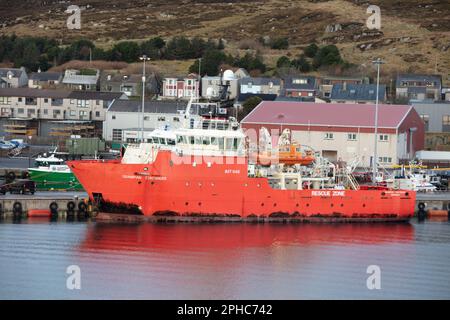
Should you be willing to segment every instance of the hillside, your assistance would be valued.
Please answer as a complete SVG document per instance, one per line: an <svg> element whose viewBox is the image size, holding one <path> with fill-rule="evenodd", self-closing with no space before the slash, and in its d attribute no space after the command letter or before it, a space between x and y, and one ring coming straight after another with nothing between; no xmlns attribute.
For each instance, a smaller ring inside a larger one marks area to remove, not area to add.
<svg viewBox="0 0 450 320"><path fill-rule="evenodd" d="M297 55L305 45L315 41L320 44L334 43L341 49L344 59L364 67L375 57L381 56L387 63L384 69L385 74L390 72L409 71L433 73L437 70L446 80L450 73L450 4L446 1L429 1L405 0L398 1L374 0L369 2L380 6L382 17L381 32L367 31L366 25L368 1L362 0L239 0L174 0L170 1L156 0L140 0L128 2L114 0L106 1L99 0L81 1L26 0L20 1L0 0L0 34L39 35L55 38L64 43L73 39L83 37L93 40L99 45L106 47L119 40L132 39L143 39L157 35L168 37L180 35L225 39L229 51L238 51L241 41L263 37L288 37L291 47L286 51L263 49L263 54L267 62L272 63L282 54ZM65 25L68 15L64 11L70 3L86 7L82 12L82 30L68 30Z"/></svg>

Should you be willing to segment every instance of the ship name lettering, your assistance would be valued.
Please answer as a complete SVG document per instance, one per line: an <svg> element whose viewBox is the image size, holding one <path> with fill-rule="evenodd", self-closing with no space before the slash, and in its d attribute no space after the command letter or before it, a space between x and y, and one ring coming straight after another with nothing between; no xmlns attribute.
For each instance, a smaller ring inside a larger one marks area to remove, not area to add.
<svg viewBox="0 0 450 320"><path fill-rule="evenodd" d="M239 170L231 169L225 169L225 174L240 174L240 170L238 169Z"/></svg>

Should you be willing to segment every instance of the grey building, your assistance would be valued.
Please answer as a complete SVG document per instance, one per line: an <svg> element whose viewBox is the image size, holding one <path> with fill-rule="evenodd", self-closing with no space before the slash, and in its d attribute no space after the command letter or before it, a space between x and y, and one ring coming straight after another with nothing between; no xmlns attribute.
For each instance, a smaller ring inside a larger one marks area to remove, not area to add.
<svg viewBox="0 0 450 320"><path fill-rule="evenodd" d="M100 85L101 91L116 92L120 92L124 93L128 96L141 96L142 92L142 74L125 74L110 72L112 73L106 72L101 75L100 81ZM160 94L162 83L161 79L155 74L151 74L146 76L146 85L147 93L152 94Z"/></svg>
<svg viewBox="0 0 450 320"><path fill-rule="evenodd" d="M58 86L61 82L63 77L62 73L58 72L37 72L31 74L28 81L28 87L31 88L35 88L39 89L46 88L54 88Z"/></svg>
<svg viewBox="0 0 450 320"><path fill-rule="evenodd" d="M317 85L316 78L312 76L294 76L292 77L286 77L284 80L283 87L281 91L281 96L287 97L291 97L301 99L310 99L315 97L317 92Z"/></svg>
<svg viewBox="0 0 450 320"><path fill-rule="evenodd" d="M92 72L83 71L71 69L65 70L65 73L62 82L68 89L75 90L80 90L95 91L99 90L100 82L99 84L100 74L100 70L95 70Z"/></svg>
<svg viewBox="0 0 450 320"><path fill-rule="evenodd" d="M437 75L411 74L398 74L396 81L396 98L405 98L411 100L416 100L421 101L426 100L430 100L434 101L441 100L442 82L441 76Z"/></svg>
<svg viewBox="0 0 450 320"><path fill-rule="evenodd" d="M350 84L345 83L341 84L334 84L331 92L330 99L332 103L355 103L359 104L372 103L372 104L376 102L376 96L377 88L376 84ZM379 102L386 102L386 85L380 85L378 95Z"/></svg>
<svg viewBox="0 0 450 320"><path fill-rule="evenodd" d="M28 76L25 70L26 69L22 67L20 68L0 68L0 88L15 88L24 87L28 86Z"/></svg>
<svg viewBox="0 0 450 320"><path fill-rule="evenodd" d="M240 94L272 94L279 95L281 88L281 80L276 78L254 77L247 77L239 80Z"/></svg>
<svg viewBox="0 0 450 320"><path fill-rule="evenodd" d="M420 102L416 101L412 101L412 106L417 112L423 120L425 124L425 130L428 132L450 132L450 102L442 102L422 101Z"/></svg>
<svg viewBox="0 0 450 320"><path fill-rule="evenodd" d="M127 100L115 100L110 106L106 113L106 119L103 124L103 138L108 141L126 141L130 139L125 133L139 132L142 125L142 106L141 101ZM168 101L153 100L145 102L144 119L144 126L146 131L150 131L159 128L167 126L174 128L182 126L184 118L183 113L187 105L187 101ZM199 115L192 115L191 117L200 119Z"/></svg>

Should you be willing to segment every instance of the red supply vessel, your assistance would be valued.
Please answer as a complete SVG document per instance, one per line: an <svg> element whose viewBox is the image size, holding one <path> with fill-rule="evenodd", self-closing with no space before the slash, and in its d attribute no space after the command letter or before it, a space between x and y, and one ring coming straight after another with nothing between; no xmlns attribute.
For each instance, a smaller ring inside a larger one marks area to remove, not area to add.
<svg viewBox="0 0 450 320"><path fill-rule="evenodd" d="M347 168L341 168L316 154L311 164L276 162L262 164L251 156L256 153L249 147L248 139L237 123L229 120L204 119L201 125L189 124L174 130L155 130L145 144L129 145L120 160L84 160L67 162L70 168L89 195L91 200L101 204L101 211L108 212L132 213L146 215L216 216L221 217L294 217L301 220L338 221L407 221L414 215L416 192L408 190L396 190L380 187L364 187L359 185Z"/></svg>

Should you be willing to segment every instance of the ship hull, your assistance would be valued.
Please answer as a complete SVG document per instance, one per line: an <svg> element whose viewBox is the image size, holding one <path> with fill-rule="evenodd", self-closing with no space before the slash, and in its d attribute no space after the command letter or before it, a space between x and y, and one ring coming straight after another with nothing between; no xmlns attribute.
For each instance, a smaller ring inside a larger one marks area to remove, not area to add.
<svg viewBox="0 0 450 320"><path fill-rule="evenodd" d="M123 209L132 208L133 212L148 216L157 215L237 217L295 217L300 220L361 221L405 221L413 216L415 204L415 192L408 191L376 190L284 190L271 188L266 178L248 178L246 158L218 158L198 159L193 156L180 157L168 151L159 153L155 161L150 164L123 164L118 161L73 161L68 163L72 171L88 193L91 199L107 204L105 211L111 212L111 208L115 206Z"/></svg>
<svg viewBox="0 0 450 320"><path fill-rule="evenodd" d="M50 172L45 170L35 169L29 169L30 179L36 183L36 188L39 190L69 190L82 191L83 187L72 172Z"/></svg>

